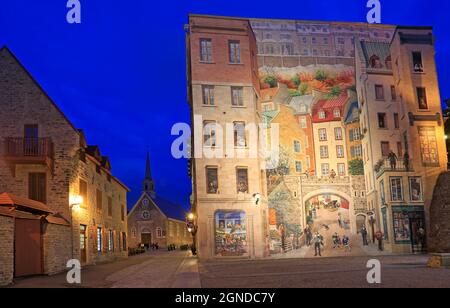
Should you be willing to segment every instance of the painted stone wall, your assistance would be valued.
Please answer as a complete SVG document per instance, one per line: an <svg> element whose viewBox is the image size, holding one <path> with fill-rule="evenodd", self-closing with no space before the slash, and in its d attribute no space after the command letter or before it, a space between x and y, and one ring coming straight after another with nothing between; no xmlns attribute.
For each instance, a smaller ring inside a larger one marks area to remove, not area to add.
<svg viewBox="0 0 450 308"><path fill-rule="evenodd" d="M14 218L4 216L0 216L0 286L7 285L11 283L13 278L14 258Z"/></svg>

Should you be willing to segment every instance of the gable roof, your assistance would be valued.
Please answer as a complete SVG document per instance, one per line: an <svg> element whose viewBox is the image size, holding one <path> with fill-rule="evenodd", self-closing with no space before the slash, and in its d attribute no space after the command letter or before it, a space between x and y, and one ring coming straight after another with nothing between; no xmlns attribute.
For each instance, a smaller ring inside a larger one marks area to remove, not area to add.
<svg viewBox="0 0 450 308"><path fill-rule="evenodd" d="M322 99L318 101L313 107L312 112L312 120L314 123L318 123L334 121L341 121L343 116L345 106L349 99L348 93L345 93L336 98L326 99ZM341 116L339 117L334 117L334 110L339 108ZM324 119L319 118L319 112L324 110L326 115Z"/></svg>
<svg viewBox="0 0 450 308"><path fill-rule="evenodd" d="M295 111L295 114L307 114L311 113L311 109L314 102L315 97L312 95L304 95L302 96L298 96L292 97L292 98L289 104ZM301 111L301 107L303 104L306 108L306 112Z"/></svg>
<svg viewBox="0 0 450 308"><path fill-rule="evenodd" d="M345 118L344 123L347 124L351 123L359 119L359 114L358 112L358 117L355 117L354 114L354 110L357 109L358 109L358 103L359 102L355 101L351 103L348 108L347 113L345 116Z"/></svg>
<svg viewBox="0 0 450 308"><path fill-rule="evenodd" d="M36 201L24 198L8 193L4 193L0 195L0 206L17 207L39 212L47 214L52 214L53 212L48 206L43 203Z"/></svg>
<svg viewBox="0 0 450 308"><path fill-rule="evenodd" d="M131 216L140 204L145 197L152 201L155 206L166 218L176 220L183 222L185 221L187 213L181 206L177 204L165 199L158 196L149 194L144 192L135 204L127 216Z"/></svg>
<svg viewBox="0 0 450 308"><path fill-rule="evenodd" d="M263 123L266 124L270 124L273 120L278 115L280 111L277 109L275 110L267 111L262 113Z"/></svg>
<svg viewBox="0 0 450 308"><path fill-rule="evenodd" d="M11 57L15 63L19 66L32 81L44 95L49 101L53 106L61 115L73 130L79 135L80 135L80 131L78 130L61 110L58 106L48 94L40 85L29 72L25 67L14 54L7 46L4 46L0 48L0 56L5 55Z"/></svg>

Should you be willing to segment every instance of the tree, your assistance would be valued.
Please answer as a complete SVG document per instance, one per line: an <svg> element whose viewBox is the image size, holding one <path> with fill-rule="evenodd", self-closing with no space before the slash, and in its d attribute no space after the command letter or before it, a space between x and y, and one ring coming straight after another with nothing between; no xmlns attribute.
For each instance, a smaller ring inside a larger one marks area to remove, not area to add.
<svg viewBox="0 0 450 308"><path fill-rule="evenodd" d="M353 176L364 175L364 164L362 159L355 159L349 162L349 173Z"/></svg>
<svg viewBox="0 0 450 308"><path fill-rule="evenodd" d="M273 88L277 87L278 83L278 81L276 77L271 75L268 76L264 78L264 83L265 83L269 84L271 88Z"/></svg>
<svg viewBox="0 0 450 308"><path fill-rule="evenodd" d="M315 79L319 81L325 81L328 77L328 73L323 70L318 70L315 75Z"/></svg>

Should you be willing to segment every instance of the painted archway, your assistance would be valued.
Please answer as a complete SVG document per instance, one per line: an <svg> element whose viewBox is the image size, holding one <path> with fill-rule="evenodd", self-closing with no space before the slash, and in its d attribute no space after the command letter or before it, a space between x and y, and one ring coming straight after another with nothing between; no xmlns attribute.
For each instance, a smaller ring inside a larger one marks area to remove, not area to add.
<svg viewBox="0 0 450 308"><path fill-rule="evenodd" d="M333 189L319 189L308 193L303 196L302 197L302 206L304 210L306 206L306 202L316 197L323 195L334 195L346 200L349 202L349 209L350 227L350 231L352 234L356 234L356 216L354 210L354 205L351 196L345 192ZM304 224L306 227L306 217L307 216L303 215L304 219Z"/></svg>

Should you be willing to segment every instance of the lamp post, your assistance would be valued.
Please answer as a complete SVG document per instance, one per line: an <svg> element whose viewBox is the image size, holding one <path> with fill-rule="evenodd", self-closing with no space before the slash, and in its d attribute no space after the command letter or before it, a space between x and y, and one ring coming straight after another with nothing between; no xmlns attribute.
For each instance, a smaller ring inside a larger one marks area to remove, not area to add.
<svg viewBox="0 0 450 308"><path fill-rule="evenodd" d="M198 228L195 222L195 214L191 213L189 213L186 218L187 229L190 234L191 232L191 234L193 238L193 243L191 247L191 250L193 255L197 255L196 244L196 235Z"/></svg>
<svg viewBox="0 0 450 308"><path fill-rule="evenodd" d="M373 243L375 243L375 228L374 226L376 221L374 216L375 216L373 212L370 212L369 215L369 221L371 225L372 237Z"/></svg>

